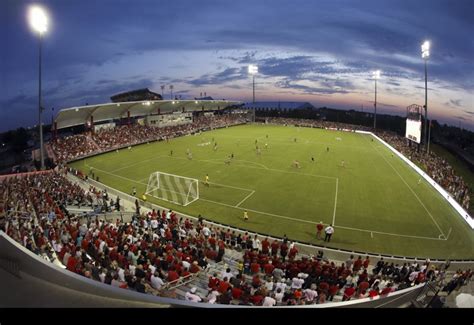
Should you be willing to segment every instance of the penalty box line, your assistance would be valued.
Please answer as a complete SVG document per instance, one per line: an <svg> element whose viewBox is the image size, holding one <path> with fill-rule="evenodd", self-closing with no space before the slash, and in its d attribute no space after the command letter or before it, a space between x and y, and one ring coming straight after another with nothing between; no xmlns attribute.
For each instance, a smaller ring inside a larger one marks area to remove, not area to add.
<svg viewBox="0 0 474 325"><path fill-rule="evenodd" d="M246 208L240 206L227 204L220 202L199 198L199 200L233 208L241 210L245 210L282 219L301 222L315 225L319 223L302 219L295 218L274 214ZM449 237L449 232L448 237L442 238L438 238L418 236L404 235L392 233L382 232L357 228L346 227L342 226L334 226L337 228L356 231L363 232L373 233L392 236L413 238L433 240L441 240L446 241ZM93 167L93 168L97 170L113 176L133 182L139 184L147 185L147 183L136 181L132 179L115 174ZM249 195L244 201L251 196ZM253 195L253 192L249 194ZM241 204L239 201L239 205Z"/></svg>
<svg viewBox="0 0 474 325"><path fill-rule="evenodd" d="M250 211L256 213L270 216L278 218L301 222L315 225L319 224L317 222L301 219L284 216L255 210L238 206L234 206L220 202L204 199L200 198L199 200L233 208L246 211ZM445 241L446 239L430 237L407 235L370 230L349 227L339 226L334 227L337 228L368 233L402 237L433 240L441 240Z"/></svg>

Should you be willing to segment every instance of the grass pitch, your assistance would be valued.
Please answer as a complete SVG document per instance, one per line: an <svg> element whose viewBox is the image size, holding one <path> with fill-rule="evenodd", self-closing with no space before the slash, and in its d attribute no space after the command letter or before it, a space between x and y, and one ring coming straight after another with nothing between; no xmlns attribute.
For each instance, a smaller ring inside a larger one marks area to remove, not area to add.
<svg viewBox="0 0 474 325"><path fill-rule="evenodd" d="M338 248L410 257L474 259L474 233L438 193L422 179L406 164L370 135L307 128L261 125L247 125L216 130L163 142L157 142L111 152L72 163L71 167L79 169L87 174L91 167L103 183L127 193L136 187L138 196L145 192L149 174L158 171L199 179L200 200L184 207L148 196L148 201L195 216L199 214L210 220L280 237L285 234L291 239ZM318 221L335 224L335 232L329 244L315 238ZM210 187L203 184L206 174L209 175ZM248 210L249 221L243 219L243 211ZM192 161L186 156L187 148L192 152ZM234 157L228 165L226 161L232 153ZM299 169L292 164L295 160L299 161ZM262 153L257 154L256 145Z"/></svg>

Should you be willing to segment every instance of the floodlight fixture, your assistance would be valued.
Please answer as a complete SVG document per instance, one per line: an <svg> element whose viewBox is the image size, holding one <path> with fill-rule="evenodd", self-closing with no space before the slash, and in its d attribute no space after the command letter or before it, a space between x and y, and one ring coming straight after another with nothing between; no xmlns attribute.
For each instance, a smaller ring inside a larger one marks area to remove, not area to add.
<svg viewBox="0 0 474 325"><path fill-rule="evenodd" d="M29 22L32 29L40 34L42 34L46 32L47 31L48 19L46 12L42 7L36 6L32 6L29 10Z"/></svg>
<svg viewBox="0 0 474 325"><path fill-rule="evenodd" d="M430 54L430 43L429 41L425 41L421 46L422 54L422 58L426 60L427 59L429 58Z"/></svg>
<svg viewBox="0 0 474 325"><path fill-rule="evenodd" d="M258 66L254 65L249 65L248 68L248 73L252 75L254 75L258 73Z"/></svg>

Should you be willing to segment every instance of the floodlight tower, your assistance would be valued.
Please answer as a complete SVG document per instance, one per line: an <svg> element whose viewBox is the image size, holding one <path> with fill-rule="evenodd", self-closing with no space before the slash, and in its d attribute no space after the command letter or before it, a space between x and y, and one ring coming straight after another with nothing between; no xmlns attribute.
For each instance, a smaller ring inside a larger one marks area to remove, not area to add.
<svg viewBox="0 0 474 325"><path fill-rule="evenodd" d="M380 79L380 74L381 74L380 70L377 70L373 72L373 78L375 82L375 92L374 109L374 130L376 130L376 124L377 106L377 80Z"/></svg>
<svg viewBox="0 0 474 325"><path fill-rule="evenodd" d="M249 65L248 68L248 72L253 78L253 103L255 103L255 76L258 72L258 66L254 65Z"/></svg>
<svg viewBox="0 0 474 325"><path fill-rule="evenodd" d="M42 42L43 34L47 31L48 23L48 18L44 9L38 6L32 6L29 10L29 17L28 17L30 25L33 30L38 33L39 37L39 77L38 100L39 124L40 146L40 150L41 170L45 170L44 159L44 145L43 140L42 117L42 90L41 85L42 77L41 79L42 65Z"/></svg>
<svg viewBox="0 0 474 325"><path fill-rule="evenodd" d="M172 85L169 86L169 87L171 95L171 100L173 100L173 90L174 86Z"/></svg>
<svg viewBox="0 0 474 325"><path fill-rule="evenodd" d="M160 87L162 91L162 97L164 100L164 93L165 85L161 85Z"/></svg>
<svg viewBox="0 0 474 325"><path fill-rule="evenodd" d="M430 137L430 127L428 127L427 101L428 96L427 91L427 62L429 58L430 54L430 41L426 41L421 45L422 57L424 59L425 75L425 106L424 104L425 112L425 124L424 129L426 145L426 151L429 155Z"/></svg>

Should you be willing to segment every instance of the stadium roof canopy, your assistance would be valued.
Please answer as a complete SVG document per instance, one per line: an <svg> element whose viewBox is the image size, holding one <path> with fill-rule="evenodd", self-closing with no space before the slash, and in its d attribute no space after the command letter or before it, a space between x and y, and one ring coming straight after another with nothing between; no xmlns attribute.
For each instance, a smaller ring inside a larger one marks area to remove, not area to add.
<svg viewBox="0 0 474 325"><path fill-rule="evenodd" d="M142 88L144 89L140 89L129 91L114 95L110 97L111 101L115 103L120 102L139 101L142 100L161 100L163 99L161 95L151 91L147 88Z"/></svg>
<svg viewBox="0 0 474 325"><path fill-rule="evenodd" d="M311 103L307 102L301 102L269 101L262 101L264 102L247 103L245 104L245 108L254 109L285 109L289 110L300 109L313 109L315 108Z"/></svg>
<svg viewBox="0 0 474 325"><path fill-rule="evenodd" d="M188 111L199 111L222 110L232 106L241 105L242 103L237 101L217 100L159 100L155 101L139 101L131 102L109 103L68 108L60 110L56 116L55 121L57 129L61 129L79 125L83 125L88 122L92 118L94 123L119 119L128 117L128 112L130 112L130 117L139 117L153 114L179 112L183 110Z"/></svg>

